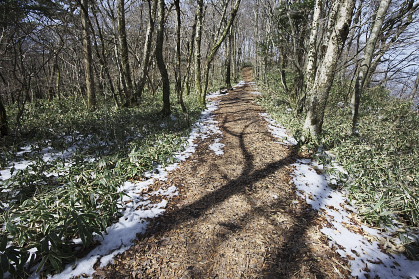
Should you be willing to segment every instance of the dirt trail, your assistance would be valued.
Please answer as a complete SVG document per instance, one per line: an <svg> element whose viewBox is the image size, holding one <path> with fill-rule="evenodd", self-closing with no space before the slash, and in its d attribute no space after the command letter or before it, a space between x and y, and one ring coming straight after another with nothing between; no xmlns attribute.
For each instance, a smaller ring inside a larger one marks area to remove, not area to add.
<svg viewBox="0 0 419 279"><path fill-rule="evenodd" d="M180 195L165 215L154 222L147 234L141 237L131 249L116 258L115 263L97 271L96 278L350 278L344 262L327 246L324 238L318 230L320 217L304 203L298 200L290 177L291 165L296 159L296 155L292 148L275 142L268 130L267 123L259 114L264 111L255 101L255 95L249 93L256 90L247 82L244 87L232 91L227 95L220 97L220 108L215 112L223 133L224 155L218 156L208 148L211 139L201 142L196 153L171 174L165 183L177 186L180 190ZM250 82L252 78L251 70L247 68L244 72L245 81Z"/></svg>

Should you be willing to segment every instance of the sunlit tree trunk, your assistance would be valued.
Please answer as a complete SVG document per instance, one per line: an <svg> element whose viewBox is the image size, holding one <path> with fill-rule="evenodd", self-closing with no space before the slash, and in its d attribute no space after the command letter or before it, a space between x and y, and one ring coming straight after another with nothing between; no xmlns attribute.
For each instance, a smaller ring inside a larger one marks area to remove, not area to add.
<svg viewBox="0 0 419 279"><path fill-rule="evenodd" d="M312 26L308 46L308 50L306 68L305 72L306 82L306 91L313 87L312 86L315 78L317 63L317 39L319 28L320 18L323 2L324 1L320 0L315 2L313 17L312 22Z"/></svg>
<svg viewBox="0 0 419 279"><path fill-rule="evenodd" d="M94 78L93 69L92 50L91 45L90 32L89 17L88 0L82 0L81 11L82 17L81 17L83 33L83 51L85 72L85 76L87 96L87 106L90 111L96 109L96 99Z"/></svg>
<svg viewBox="0 0 419 279"><path fill-rule="evenodd" d="M118 32L119 46L120 50L119 51L121 58L121 74L123 75L123 79L122 79L125 83L124 90L126 90L125 94L126 100L126 105L130 105L133 101L133 86L130 67L129 60L128 47L126 30L125 17L125 0L118 0Z"/></svg>
<svg viewBox="0 0 419 279"><path fill-rule="evenodd" d="M415 83L410 96L411 100L414 101L416 97L419 90L419 72L418 72L415 82Z"/></svg>
<svg viewBox="0 0 419 279"><path fill-rule="evenodd" d="M103 71L104 77L103 77L106 81L116 106L119 107L120 105L117 94L116 93L114 83L111 76L108 61L106 57L106 53L105 40L102 28L97 15L98 11L98 7L94 6L93 10L93 14L95 21L97 29L97 33L101 46L102 47L99 47L98 42L97 38L96 40L97 35L94 40L94 44L96 52L98 59Z"/></svg>
<svg viewBox="0 0 419 279"><path fill-rule="evenodd" d="M171 114L170 98L170 83L168 74L166 66L163 55L164 35L165 11L165 0L159 0L159 14L158 18L159 22L159 26L157 34L156 47L156 57L157 65L159 69L162 80L163 86L163 106L162 113L165 117Z"/></svg>
<svg viewBox="0 0 419 279"><path fill-rule="evenodd" d="M226 61L226 68L225 83L227 88L229 89L232 87L231 84L231 66L232 52L233 34L233 30L230 30L226 44L227 48L226 50L227 54Z"/></svg>
<svg viewBox="0 0 419 279"><path fill-rule="evenodd" d="M191 81L190 83L191 75L191 71L192 65L194 61L194 53L195 39L197 23L197 15L195 15L194 23L192 27L192 32L190 42L188 42L187 47L189 55L188 54L188 59L187 70L184 79L184 88L186 92L187 95L189 96L191 89Z"/></svg>
<svg viewBox="0 0 419 279"><path fill-rule="evenodd" d="M228 22L220 36L216 41L214 45L207 56L207 59L205 69L204 77L205 81L204 86L201 97L201 102L204 106L206 103L206 92L208 88L209 77L209 73L211 66L211 65L218 50L225 39L234 21L238 11L240 4L241 0L236 0L231 12L230 18Z"/></svg>
<svg viewBox="0 0 419 279"><path fill-rule="evenodd" d="M181 108L184 113L187 112L187 109L184 102L183 97L182 79L181 64L181 31L181 17L180 0L175 0L174 2L175 6L177 19L176 36L176 54L177 58L176 65L176 92L177 90L178 101L181 106Z"/></svg>
<svg viewBox="0 0 419 279"><path fill-rule="evenodd" d="M361 63L356 80L355 88L354 92L352 96L351 104L352 110L352 134L356 135L358 133L359 111L360 99L364 90L366 78L370 69L376 47L377 41L380 35L385 16L389 6L392 0L381 0L380 5L376 13L374 23L372 27L371 32L366 45L364 53L364 57Z"/></svg>
<svg viewBox="0 0 419 279"><path fill-rule="evenodd" d="M310 98L308 103L306 119L303 128L305 138L306 137L310 140L316 140L321 133L324 118L324 114L326 105L335 74L335 71L339 55L341 53L343 46L348 34L354 8L355 0L341 0L339 3L339 11L334 24L331 24L333 27L327 47L322 63L319 67L311 90L309 94ZM312 26L313 29L316 26Z"/></svg>
<svg viewBox="0 0 419 279"><path fill-rule="evenodd" d="M202 84L201 63L201 52L202 30L203 26L204 8L204 4L203 0L197 0L198 5L197 12L197 22L196 26L195 45L195 58L194 56L195 64L195 90L197 94L200 98L203 94Z"/></svg>
<svg viewBox="0 0 419 279"><path fill-rule="evenodd" d="M137 87L136 92L136 96L137 102L140 100L146 83L146 80L149 67L151 54L152 50L152 39L154 31L154 19L156 15L157 7L157 0L148 0L149 19L147 27L146 38L144 44L143 50L142 67L139 81ZM151 5L151 1L154 3Z"/></svg>

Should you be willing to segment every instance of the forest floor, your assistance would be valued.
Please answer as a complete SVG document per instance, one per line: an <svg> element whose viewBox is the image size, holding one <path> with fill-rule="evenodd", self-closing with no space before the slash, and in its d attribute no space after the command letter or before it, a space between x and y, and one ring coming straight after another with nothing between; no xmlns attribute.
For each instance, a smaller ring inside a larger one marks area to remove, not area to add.
<svg viewBox="0 0 419 279"><path fill-rule="evenodd" d="M293 164L299 159L293 146L278 143L269 131L268 123L261 114L263 110L256 102L255 87L251 70L247 68L244 72L245 86L237 87L228 94L218 97L219 107L214 113L223 134L221 141L224 145L224 154L217 155L208 147L214 139L210 137L201 141L195 153L178 168L169 174L167 181L158 181L154 187L159 189L164 183L168 187L175 185L179 190L179 195L172 200L164 215L153 220L146 234L140 236L134 245L129 250L115 258L114 263L96 271L95 278L351 278L348 262L329 246L326 236L320 232L322 217L298 196L292 178Z"/></svg>

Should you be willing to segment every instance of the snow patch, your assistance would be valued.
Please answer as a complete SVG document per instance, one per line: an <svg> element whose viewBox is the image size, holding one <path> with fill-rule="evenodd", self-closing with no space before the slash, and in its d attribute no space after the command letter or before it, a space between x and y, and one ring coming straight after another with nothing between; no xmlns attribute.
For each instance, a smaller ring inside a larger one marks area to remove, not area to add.
<svg viewBox="0 0 419 279"><path fill-rule="evenodd" d="M162 188L149 193L149 187L158 180L167 180L168 173L178 167L180 163L175 163L165 167L158 165L153 171L145 173L147 180L140 182L127 181L120 187L120 191L124 193L122 200L123 208L121 208L123 216L114 224L109 227L103 237L97 236L95 239L101 243L86 256L74 263L68 265L62 273L47 277L51 279L63 279L70 278L82 275L91 277L95 271L93 267L97 263L102 267L112 262L115 256L124 252L131 247L138 234L141 234L145 232L149 223L148 220L159 216L164 213L168 204L168 200L179 194L176 186L171 186L166 189ZM184 161L188 158L196 151L197 143L197 139L205 139L215 134L223 135L219 128L215 119L213 113L218 107L218 102L213 101L208 104L207 109L203 111L200 118L194 125L183 151L177 153L174 157L180 161ZM218 155L224 154L222 149L224 145L220 142L221 138L216 138L210 148ZM152 203L150 199L151 196L165 197L158 203ZM210 94L209 97L213 97L216 94Z"/></svg>
<svg viewBox="0 0 419 279"><path fill-rule="evenodd" d="M352 276L359 278L417 278L419 275L419 262L407 259L404 255L388 254L381 250L378 242L374 240L371 236L382 238L388 238L389 236L382 232L364 225L360 226L352 221L352 217L356 214L357 210L351 205L344 192L333 189L329 187L326 177L322 174L318 174L314 169L319 167L310 160L300 160L292 166L296 167L293 174L293 181L297 188L297 194L315 209L325 216L329 224L321 229L321 232L327 236L330 240L331 244L337 248L337 252L344 258L348 259L351 267Z"/></svg>
<svg viewBox="0 0 419 279"><path fill-rule="evenodd" d="M260 115L269 123L268 126L269 130L273 136L281 140L279 143L287 145L295 145L298 143L297 142L293 137L288 135L287 132L286 128L281 125L269 116L269 114L265 113L261 113Z"/></svg>
<svg viewBox="0 0 419 279"><path fill-rule="evenodd" d="M226 146L222 143L220 143L221 139L222 138L219 138L215 139L214 143L213 143L208 147L217 155L223 155L224 153L223 148Z"/></svg>
<svg viewBox="0 0 419 279"><path fill-rule="evenodd" d="M262 95L262 93L258 91L252 91L254 92L250 92L250 94L257 95Z"/></svg>

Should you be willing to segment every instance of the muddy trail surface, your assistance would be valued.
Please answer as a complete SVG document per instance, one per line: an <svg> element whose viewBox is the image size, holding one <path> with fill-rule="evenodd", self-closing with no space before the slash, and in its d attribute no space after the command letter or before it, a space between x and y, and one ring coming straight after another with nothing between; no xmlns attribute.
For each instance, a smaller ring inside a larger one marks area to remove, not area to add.
<svg viewBox="0 0 419 279"><path fill-rule="evenodd" d="M95 278L351 278L346 264L327 244L327 240L319 231L321 217L304 202L298 199L290 174L292 170L291 164L298 159L293 147L277 143L269 131L267 123L260 114L265 111L254 100L258 97L251 93L258 89L252 81L251 69L243 70L245 82L244 86L232 90L226 95L219 97L219 109L215 112L223 137L221 142L225 145L223 155L217 155L208 147L212 139L207 139L200 142L196 153L169 175L169 180L158 182L177 186L181 193L172 203L165 215L155 220L146 234L140 236L135 245L125 253L116 257L114 263L96 271Z"/></svg>

